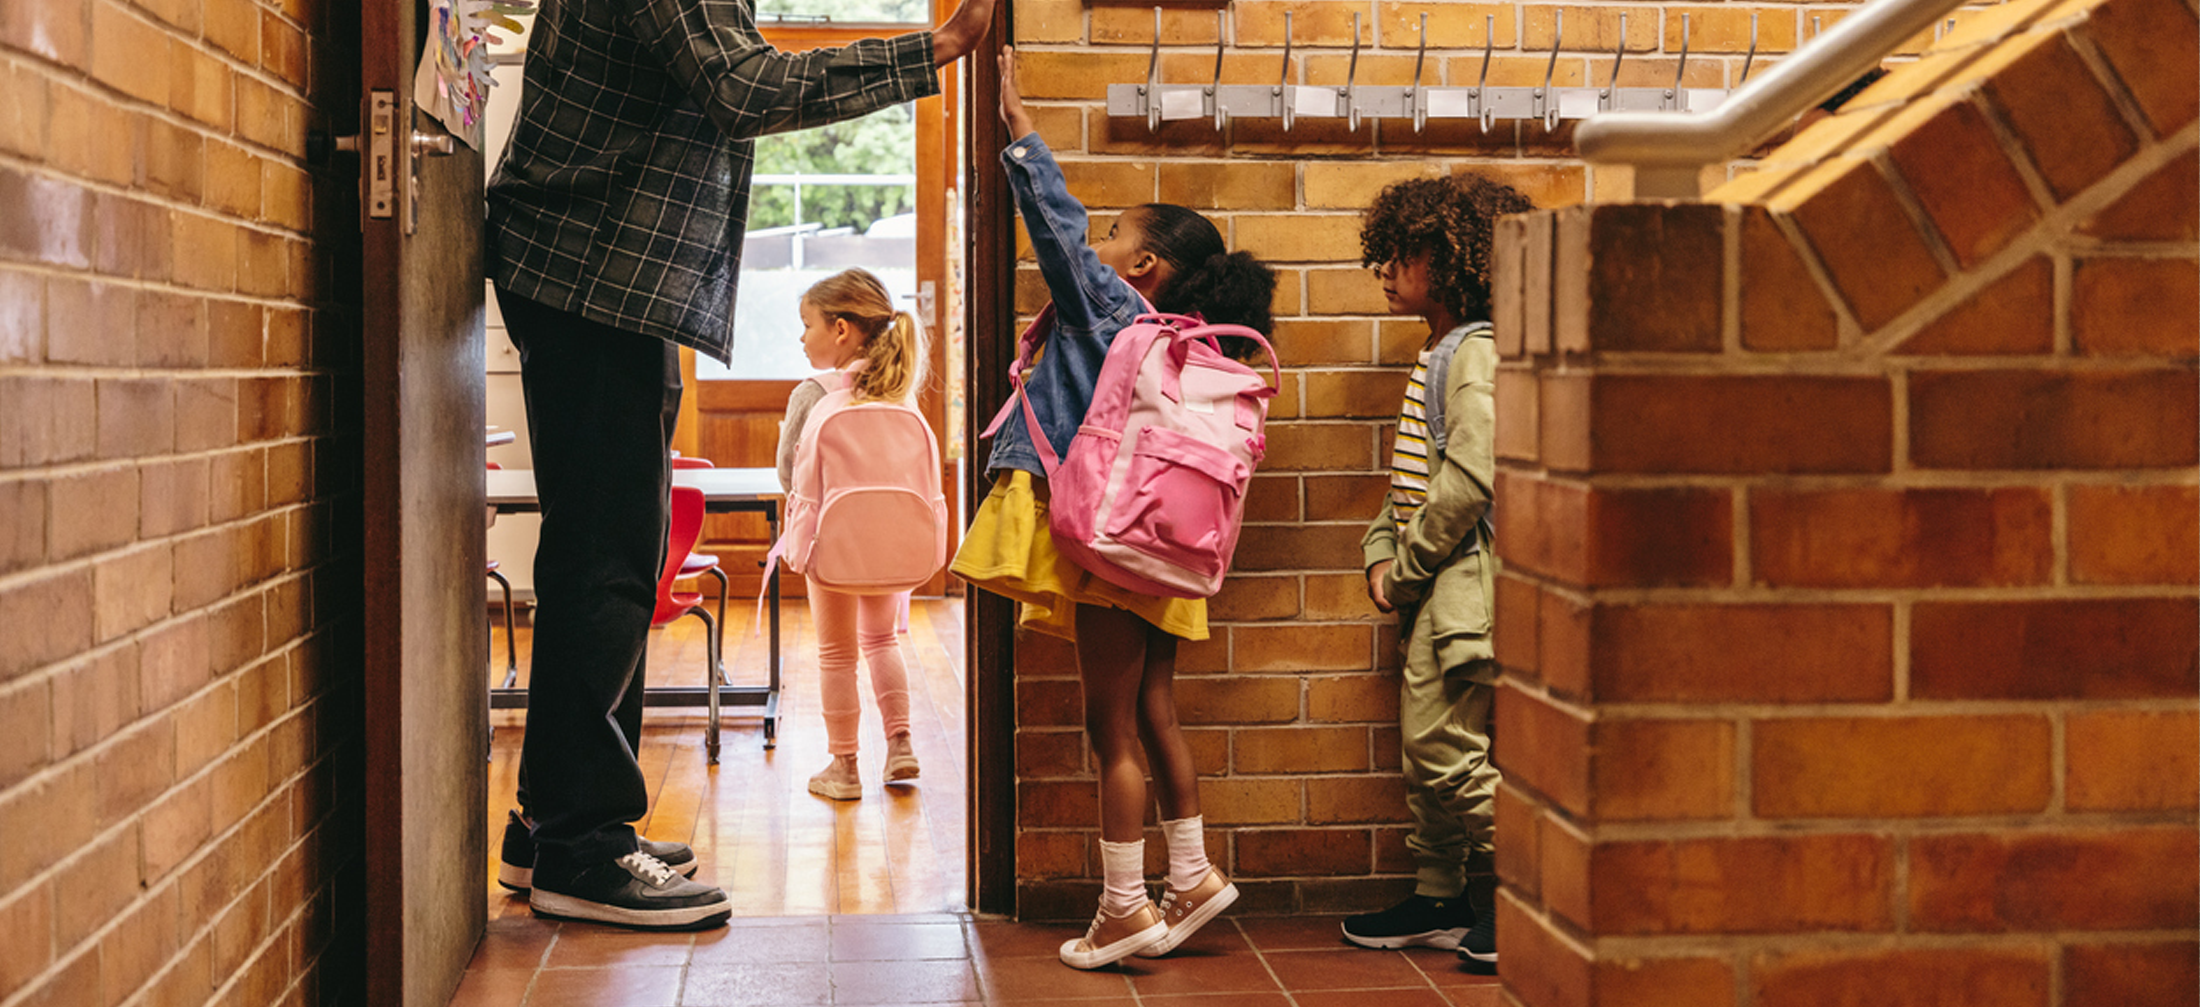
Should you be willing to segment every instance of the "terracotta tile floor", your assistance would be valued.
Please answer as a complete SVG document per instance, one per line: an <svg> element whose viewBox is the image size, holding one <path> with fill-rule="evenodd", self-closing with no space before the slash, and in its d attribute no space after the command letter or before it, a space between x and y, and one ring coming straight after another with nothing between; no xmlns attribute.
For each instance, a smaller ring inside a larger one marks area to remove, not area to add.
<svg viewBox="0 0 2200 1007"><path fill-rule="evenodd" d="M891 916L735 917L727 927L698 934L639 934L515 915L495 919L451 1007L745 1007L1062 1004L1083 1007L1326 1007L1497 1007L1497 979L1464 974L1448 951L1365 951L1343 945L1338 937L1339 917L1221 918L1167 959L1133 961L1082 973L1059 964L1054 947L1082 931L1080 927L974 920L961 913Z"/></svg>
<svg viewBox="0 0 2200 1007"><path fill-rule="evenodd" d="M755 717L728 717L720 767L704 765L701 714L654 708L647 713L641 762L652 787L652 814L640 826L650 837L690 842L704 865L698 878L726 887L737 914L727 927L698 934L644 934L533 918L525 902L490 884L489 928L451 1007L797 1007L801 1005L1062 1004L1173 1007L1496 1007L1496 979L1464 974L1448 951L1376 952L1343 945L1336 917L1219 919L1173 956L1080 973L1058 963L1055 948L1083 927L973 919L964 909L965 790L961 602L917 602L904 646L911 673L913 733L925 773L916 787L878 786L883 742L874 709L866 698L862 768L870 786L861 802L829 802L807 794L805 780L827 761L814 679L795 670L814 666L814 643L804 605L790 601L783 615L787 669L778 749L766 752ZM497 711L488 811L493 848L512 798L524 713ZM689 619L652 640L650 681L661 684L700 681L700 626ZM762 681L763 643L748 636L746 606L734 604L725 645L736 681ZM523 674L529 637L523 626L518 634ZM493 647L493 666L503 667L501 631Z"/></svg>

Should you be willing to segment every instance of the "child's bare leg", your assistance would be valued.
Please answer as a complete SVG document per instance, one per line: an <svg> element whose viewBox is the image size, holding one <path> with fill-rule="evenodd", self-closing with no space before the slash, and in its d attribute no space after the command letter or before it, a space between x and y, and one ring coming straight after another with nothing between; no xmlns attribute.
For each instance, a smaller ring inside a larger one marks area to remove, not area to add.
<svg viewBox="0 0 2200 1007"><path fill-rule="evenodd" d="M1147 798L1145 775L1137 761L1140 729L1139 701L1147 654L1146 622L1129 612L1104 606L1078 605L1076 615L1077 655L1084 696L1086 730L1098 761L1101 784L1101 837L1104 842L1125 843L1140 841Z"/></svg>
<svg viewBox="0 0 2200 1007"><path fill-rule="evenodd" d="M1145 651L1138 700L1138 729L1157 794L1163 820L1185 819L1201 815L1196 772L1191 752L1178 721L1173 692L1173 680L1177 638L1138 619L1144 631Z"/></svg>

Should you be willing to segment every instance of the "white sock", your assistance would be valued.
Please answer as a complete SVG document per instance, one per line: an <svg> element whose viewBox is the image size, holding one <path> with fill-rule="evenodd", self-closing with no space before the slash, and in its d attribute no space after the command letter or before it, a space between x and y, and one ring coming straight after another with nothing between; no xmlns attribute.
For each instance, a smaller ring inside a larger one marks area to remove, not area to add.
<svg viewBox="0 0 2200 1007"><path fill-rule="evenodd" d="M1179 891L1189 890L1200 882L1212 868L1204 846L1203 831L1203 815L1161 822L1169 859L1168 888Z"/></svg>
<svg viewBox="0 0 2200 1007"><path fill-rule="evenodd" d="M1144 840L1122 843L1117 843L1101 840L1100 845L1103 864L1104 887L1100 907L1109 917L1122 917L1137 909L1148 898L1143 875Z"/></svg>

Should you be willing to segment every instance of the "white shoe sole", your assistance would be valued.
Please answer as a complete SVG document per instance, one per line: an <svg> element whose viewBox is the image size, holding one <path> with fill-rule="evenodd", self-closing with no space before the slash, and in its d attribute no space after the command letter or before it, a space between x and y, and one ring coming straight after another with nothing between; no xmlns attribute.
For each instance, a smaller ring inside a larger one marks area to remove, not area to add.
<svg viewBox="0 0 2200 1007"><path fill-rule="evenodd" d="M1411 947L1425 947L1446 950L1456 950L1467 931L1467 927L1405 935L1378 937L1359 936L1345 930L1342 935L1350 943L1370 949L1396 950Z"/></svg>
<svg viewBox="0 0 2200 1007"><path fill-rule="evenodd" d="M1484 954L1461 948L1458 953L1475 961L1494 966L1498 960L1498 956L1496 952Z"/></svg>
<svg viewBox="0 0 2200 1007"><path fill-rule="evenodd" d="M886 782L902 782L917 779L920 773L920 766L913 757L905 760L889 761L885 771Z"/></svg>
<svg viewBox="0 0 2200 1007"><path fill-rule="evenodd" d="M1138 957L1159 957L1170 953L1237 900L1239 893L1234 883L1230 883L1213 898L1193 911L1182 924L1169 928L1167 934L1159 941L1133 952Z"/></svg>
<svg viewBox="0 0 2200 1007"><path fill-rule="evenodd" d="M1063 943L1058 954L1065 965L1081 970L1090 970L1114 963L1132 955L1141 948L1167 936L1168 928L1165 922L1157 922L1152 926L1103 947L1080 952L1077 947L1084 938L1079 938Z"/></svg>
<svg viewBox="0 0 2200 1007"><path fill-rule="evenodd" d="M836 783L812 779L808 784L808 792L837 801L856 800L862 796L862 787L860 783Z"/></svg>
<svg viewBox="0 0 2200 1007"><path fill-rule="evenodd" d="M531 893L530 904L535 914L563 919L583 920L641 929L696 929L722 922L730 916L730 902L724 899L706 905L649 910L628 909L584 900L552 892L536 890Z"/></svg>
<svg viewBox="0 0 2200 1007"><path fill-rule="evenodd" d="M532 887L532 868L519 866L500 861L496 879L499 885L515 892L529 892ZM683 864L667 864L684 877L693 878L699 867L699 860L691 859Z"/></svg>

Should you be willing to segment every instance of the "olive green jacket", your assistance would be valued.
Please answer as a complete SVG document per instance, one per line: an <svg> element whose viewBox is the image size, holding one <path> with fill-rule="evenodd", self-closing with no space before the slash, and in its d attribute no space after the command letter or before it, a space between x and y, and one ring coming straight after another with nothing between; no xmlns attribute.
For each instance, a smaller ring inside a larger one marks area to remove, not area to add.
<svg viewBox="0 0 2200 1007"><path fill-rule="evenodd" d="M1494 469L1494 381L1498 357L1493 338L1472 336L1461 341L1451 363L1444 391L1446 443L1441 460L1432 458L1428 498L1400 533L1388 497L1363 536L1363 572L1386 560L1393 562L1383 581L1385 596L1406 616L1403 625L1411 627L1416 606L1431 605L1437 658L1446 670L1480 662L1479 673L1494 675L1491 639L1494 572L1484 519L1492 506Z"/></svg>

